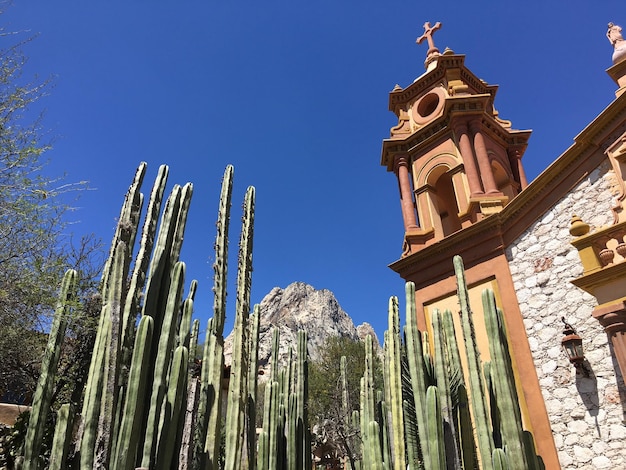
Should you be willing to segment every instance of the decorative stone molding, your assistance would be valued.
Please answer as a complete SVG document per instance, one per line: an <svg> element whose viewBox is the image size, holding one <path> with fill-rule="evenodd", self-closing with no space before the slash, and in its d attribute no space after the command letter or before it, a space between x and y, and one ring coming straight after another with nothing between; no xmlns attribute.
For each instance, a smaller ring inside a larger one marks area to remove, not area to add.
<svg viewBox="0 0 626 470"><path fill-rule="evenodd" d="M611 264L620 263L626 261L626 222L623 222L598 229L592 233L589 233L589 225L584 223L578 216L573 215L569 233L577 238L571 241L571 242L578 250L583 267L583 274L586 275L598 271Z"/></svg>
<svg viewBox="0 0 626 470"><path fill-rule="evenodd" d="M616 206L612 209L615 215L614 219L615 223L626 220L626 214L624 204L625 199L626 201L626 133L623 133L612 145L608 147L605 153L610 161L615 173L618 192Z"/></svg>
<svg viewBox="0 0 626 470"><path fill-rule="evenodd" d="M411 106L411 117L414 123L416 129L425 125L441 115L444 107L446 97L447 97L445 90L441 87L435 87L416 100Z"/></svg>
<svg viewBox="0 0 626 470"><path fill-rule="evenodd" d="M392 139L401 139L411 134L410 120L409 113L405 110L400 110L398 118L398 124L390 129L390 135Z"/></svg>

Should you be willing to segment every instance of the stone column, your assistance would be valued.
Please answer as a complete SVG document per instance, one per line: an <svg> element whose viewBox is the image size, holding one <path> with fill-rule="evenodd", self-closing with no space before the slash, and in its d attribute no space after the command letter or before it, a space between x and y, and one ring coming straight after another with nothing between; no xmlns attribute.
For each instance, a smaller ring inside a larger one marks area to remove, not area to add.
<svg viewBox="0 0 626 470"><path fill-rule="evenodd" d="M626 378L626 302L621 302L618 304L614 304L603 308L599 307L594 310L593 315L600 323L603 327L612 345L622 376Z"/></svg>
<svg viewBox="0 0 626 470"><path fill-rule="evenodd" d="M463 177L463 173L460 166L455 169L452 178L453 187L459 212L459 214L464 214L468 211L469 203L469 198L467 194L467 188Z"/></svg>
<svg viewBox="0 0 626 470"><path fill-rule="evenodd" d="M469 122L469 127L474 139L474 150L475 150L481 177L486 194L489 194L499 193L494 177L486 147L485 141L481 129L481 121L479 117Z"/></svg>
<svg viewBox="0 0 626 470"><path fill-rule="evenodd" d="M468 127L466 121L457 121L454 126L454 131L457 136L460 150L467 176L470 190L470 196L478 195L483 193L475 159L468 133Z"/></svg>
<svg viewBox="0 0 626 470"><path fill-rule="evenodd" d="M433 211L435 211L430 192L430 187L427 185L418 188L416 194L418 214L422 230L427 232L434 229L435 227Z"/></svg>
<svg viewBox="0 0 626 470"><path fill-rule="evenodd" d="M418 228L415 212L415 205L413 201L413 196L410 178L409 165L410 159L406 154L402 156L396 156L394 164L396 176L397 176L400 190L401 206L405 229L407 231L412 228Z"/></svg>
<svg viewBox="0 0 626 470"><path fill-rule="evenodd" d="M508 151L509 161L514 172L519 179L520 187L521 190L525 189L528 185L528 184L524 169L522 165L521 158L522 152L517 148L509 148Z"/></svg>

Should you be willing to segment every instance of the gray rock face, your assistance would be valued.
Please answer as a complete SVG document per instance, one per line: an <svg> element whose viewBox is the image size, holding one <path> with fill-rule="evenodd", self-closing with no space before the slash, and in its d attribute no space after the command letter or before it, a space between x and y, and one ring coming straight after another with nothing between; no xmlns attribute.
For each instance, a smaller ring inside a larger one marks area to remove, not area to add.
<svg viewBox="0 0 626 470"><path fill-rule="evenodd" d="M366 336L371 334L373 342L374 351L379 351L379 342L375 331L371 324L367 322L365 322L356 327L357 334L360 340L365 341Z"/></svg>
<svg viewBox="0 0 626 470"><path fill-rule="evenodd" d="M356 340L370 332L377 344L376 336L372 326L366 323L356 328L351 318L340 306L332 292L326 289L318 290L304 282L294 282L284 289L276 287L269 292L260 303L259 368L266 369L269 363L271 352L273 329L278 328L280 332L280 351L281 361L285 361L289 354L289 348L293 348L294 355L297 349L297 331L302 330L307 331L309 360L314 361L318 360L320 348L329 336L342 336ZM225 341L225 349L226 363L230 363L232 339L230 335Z"/></svg>

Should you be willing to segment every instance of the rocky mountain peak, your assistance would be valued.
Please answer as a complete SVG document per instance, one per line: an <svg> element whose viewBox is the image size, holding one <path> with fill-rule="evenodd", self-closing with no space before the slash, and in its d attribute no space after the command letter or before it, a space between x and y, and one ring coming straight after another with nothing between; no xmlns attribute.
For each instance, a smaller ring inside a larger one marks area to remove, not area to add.
<svg viewBox="0 0 626 470"><path fill-rule="evenodd" d="M284 288L275 287L264 297L260 304L259 367L264 368L268 365L271 353L271 348L273 329L278 328L280 332L280 351L281 359L285 360L288 356L290 346L295 352L297 348L297 331L302 330L307 331L309 360L314 361L319 360L319 350L329 336L341 336L357 340L370 333L377 344L376 335L371 325L365 323L357 328L350 317L341 307L332 292L326 289L317 290L312 286L302 282L295 282ZM230 354L232 343L230 335L225 341L225 350L226 362L230 363Z"/></svg>

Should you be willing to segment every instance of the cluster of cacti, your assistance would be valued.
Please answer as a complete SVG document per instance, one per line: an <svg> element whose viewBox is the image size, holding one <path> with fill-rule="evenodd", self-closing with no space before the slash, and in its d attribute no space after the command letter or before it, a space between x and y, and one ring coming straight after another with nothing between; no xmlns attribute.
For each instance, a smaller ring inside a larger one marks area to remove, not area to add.
<svg viewBox="0 0 626 470"><path fill-rule="evenodd" d="M270 378L265 387L263 429L259 436L256 466L257 470L298 470L311 468L311 445L307 414L308 386L308 370L307 337L304 331L298 331L298 351L294 360L293 351L289 349L289 359L284 368L279 368L278 359L279 331L276 327L273 331L272 366Z"/></svg>
<svg viewBox="0 0 626 470"><path fill-rule="evenodd" d="M384 398L373 390L371 338L366 341L366 369L362 382L360 416L363 458L360 469L460 469L540 469L544 466L535 451L532 435L523 429L516 389L502 313L496 306L494 294L490 289L483 292L483 308L489 341L491 363L482 363L476 342L462 260L457 256L454 261L467 366L467 379L463 374L452 314L449 310L431 312L432 337L418 330L415 301L415 288L412 282L406 283L406 324L403 343L399 325L398 300L392 297L389 307L389 329L385 332L384 367ZM469 404L465 379L469 382Z"/></svg>
<svg viewBox="0 0 626 470"><path fill-rule="evenodd" d="M126 197L108 259L103 270L101 291L103 304L80 415L74 415L75 404L63 405L58 412L50 468L112 469L155 468L218 468L221 437L226 436L226 467L240 468L244 434L254 442L255 420L244 420L255 401L258 346L258 308L249 321L254 203L254 187L246 191L239 257L234 345L225 428L220 413L224 365L223 352L223 326L225 321L228 230L233 170L230 165L225 172L220 200L216 244L214 317L209 321L200 380L189 375L198 340L199 324L191 319L197 283L192 281L187 297L183 300L185 265L179 259L192 190L191 184L174 187L159 218L168 171L166 166L161 167L152 190L132 271L129 275L142 212L143 198L140 189L147 166L141 163ZM21 466L25 469L41 469L39 458L42 432L48 410L58 355L77 274L70 270L64 281L31 417ZM79 428L78 436L72 436L72 428Z"/></svg>
<svg viewBox="0 0 626 470"><path fill-rule="evenodd" d="M134 469L216 469L300 470L311 468L311 442L307 413L308 367L306 333L298 332L298 352L289 351L289 359L282 369L278 364L279 331L274 329L271 372L265 391L262 433L256 437L257 368L260 312L257 305L250 316L254 188L246 191L238 263L236 309L228 391L224 398L224 335L229 221L233 169L229 166L224 174L217 226L213 316L208 323L199 380L190 373L198 341L199 323L191 320L197 283L193 281L183 300L185 265L179 259L192 190L191 185L175 186L158 221L168 170L161 166L150 198L135 260L131 263L142 211L141 184L147 167L142 163L127 194L109 256L103 272L101 316L80 415L75 413L77 404L65 404L58 410L49 468L71 468ZM366 337L365 372L361 382L360 409L351 414L352 425L360 431L360 446L355 440L348 447L355 450L346 463L352 470L421 468L542 469L541 459L536 456L531 434L523 430L503 318L491 291L483 292L483 305L491 362L483 364L477 348L461 258L454 258L467 372L463 374L452 312L431 312L432 336L418 330L414 284L406 283L407 321L403 337L400 330L398 300L392 297L389 304L389 329L385 334L384 363L384 393L374 389L374 353L371 337ZM26 437L22 468L35 470L42 467L38 457L66 321L72 310L77 273L69 270L64 279ZM347 416L350 412L347 400L345 358L341 361L342 406ZM79 428L77 439L71 430Z"/></svg>

